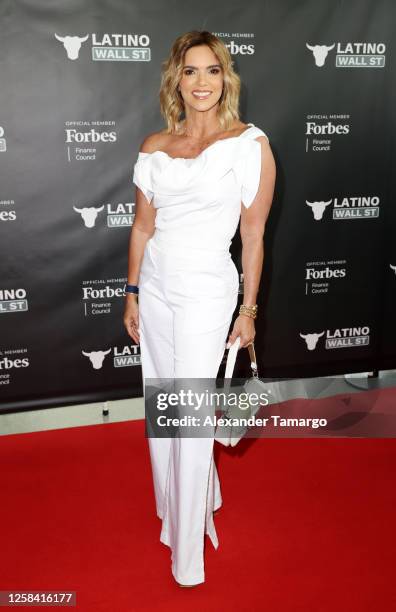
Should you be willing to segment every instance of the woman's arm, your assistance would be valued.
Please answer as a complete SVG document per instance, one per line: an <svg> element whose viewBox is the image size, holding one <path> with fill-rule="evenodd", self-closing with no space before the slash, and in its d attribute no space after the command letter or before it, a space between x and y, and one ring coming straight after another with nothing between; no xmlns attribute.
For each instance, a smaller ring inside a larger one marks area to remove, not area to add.
<svg viewBox="0 0 396 612"><path fill-rule="evenodd" d="M135 215L129 238L128 259L128 284L138 285L141 265L146 244L154 232L156 211L152 203L149 203L142 191L136 186L135 209ZM140 343L139 326L138 295L133 293L127 293L125 297L124 321L124 325L130 337L138 344Z"/></svg>
<svg viewBox="0 0 396 612"><path fill-rule="evenodd" d="M261 171L258 192L248 209L242 203L241 210L240 230L242 245L242 265L244 281L244 291L243 304L250 306L256 304L257 296L262 272L264 257L264 241L263 241L265 226L271 207L274 193L276 174L276 167L274 158L267 138L263 136L256 139L261 145ZM239 315L235 322L233 330L228 341L232 344L239 335L241 338L241 348L246 346L254 340L255 334L254 320L246 315Z"/></svg>
<svg viewBox="0 0 396 612"><path fill-rule="evenodd" d="M244 298L243 303L247 305L255 305L262 272L264 257L264 244L263 240L265 227L272 203L276 176L276 168L274 158L268 140L263 136L258 139L261 145L261 170L259 188L255 198L249 208L242 205L240 227L242 246L242 265L244 280Z"/></svg>
<svg viewBox="0 0 396 612"><path fill-rule="evenodd" d="M142 191L136 186L135 209L135 214L134 221L132 225L129 239L128 258L128 284L138 285L141 264L145 247L147 242L153 234L155 229L155 224L156 210L152 204L148 202Z"/></svg>
<svg viewBox="0 0 396 612"><path fill-rule="evenodd" d="M154 201L149 202L143 192L136 185L135 208L135 215L129 238L128 257L128 271L127 284L138 285L141 265L146 244L155 231L155 224L156 210L152 202ZM127 293L125 297L124 325L129 335L136 343L140 342L139 330L138 303L138 298L137 294ZM150 152L150 148L155 147L155 135L149 135L142 144L140 151L145 152Z"/></svg>

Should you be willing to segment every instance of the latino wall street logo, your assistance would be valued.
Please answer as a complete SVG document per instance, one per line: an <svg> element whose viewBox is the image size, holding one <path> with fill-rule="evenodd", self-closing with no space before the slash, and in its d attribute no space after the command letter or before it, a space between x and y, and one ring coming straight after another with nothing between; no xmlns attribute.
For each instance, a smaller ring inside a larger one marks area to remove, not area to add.
<svg viewBox="0 0 396 612"><path fill-rule="evenodd" d="M16 220L15 200L0 200L0 222L11 222Z"/></svg>
<svg viewBox="0 0 396 612"><path fill-rule="evenodd" d="M127 281L126 277L121 278L97 279L88 279L83 281L81 288L82 301L84 312L84 316L108 315L112 313L115 307L118 314L118 309L119 301L124 299L123 291L124 285Z"/></svg>
<svg viewBox="0 0 396 612"><path fill-rule="evenodd" d="M5 152L7 149L6 144L6 140L4 134L5 134L3 126L0 126L0 152Z"/></svg>
<svg viewBox="0 0 396 612"><path fill-rule="evenodd" d="M12 375L29 367L30 364L27 347L19 347L15 348L0 348L0 388L12 383Z"/></svg>
<svg viewBox="0 0 396 612"><path fill-rule="evenodd" d="M79 206L73 205L73 210L79 214L82 223L85 228L91 229L100 224L106 223L107 227L111 228L130 227L133 223L135 215L135 204L131 202L119 203L115 204L109 203L99 206Z"/></svg>
<svg viewBox="0 0 396 612"><path fill-rule="evenodd" d="M312 219L319 222L328 219L340 221L344 220L371 219L378 219L380 212L380 198L377 196L345 196L343 197L337 197L326 200L313 201L307 200L305 202L312 212Z"/></svg>
<svg viewBox="0 0 396 612"><path fill-rule="evenodd" d="M255 37L254 33L238 32L213 32L213 34L220 38L227 48L232 56L235 55L241 56L248 55L254 55L255 51L254 37Z"/></svg>
<svg viewBox="0 0 396 612"><path fill-rule="evenodd" d="M97 160L98 148L108 147L117 141L117 131L111 128L116 126L115 120L71 120L65 122L65 143L67 147L67 155L68 161L88 162Z"/></svg>
<svg viewBox="0 0 396 612"><path fill-rule="evenodd" d="M353 42L342 43L340 42L329 44L310 44L306 41L306 48L311 51L315 66L321 68L327 64L335 65L336 68L381 68L385 66L385 61L386 45L383 43Z"/></svg>
<svg viewBox="0 0 396 612"><path fill-rule="evenodd" d="M339 260L315 261L307 262L305 269L305 295L321 295L330 293L331 288L337 285L341 291L344 287L344 283L347 278L347 262L344 258Z"/></svg>
<svg viewBox="0 0 396 612"><path fill-rule="evenodd" d="M344 348L368 346L370 339L370 330L369 326L361 326L359 327L352 327L329 329L327 330L304 333L300 332L299 335L305 342L306 349L310 351L315 351L318 347L322 348L324 341L324 349L340 349Z"/></svg>
<svg viewBox="0 0 396 612"><path fill-rule="evenodd" d="M96 350L81 350L82 355L88 359L88 361L94 370L99 370L106 366L107 364L114 368L139 366L141 365L140 346L138 345L124 345L124 346L108 348Z"/></svg>
<svg viewBox="0 0 396 612"><path fill-rule="evenodd" d="M14 313L23 312L28 310L28 305L27 294L26 289L21 287L19 288L14 288L0 289L0 314L7 314Z"/></svg>
<svg viewBox="0 0 396 612"><path fill-rule="evenodd" d="M305 134L305 148L306 152L311 151L317 153L321 153L330 151L333 143L341 139L349 136L350 130L350 114L332 114L322 113L320 114L310 114L306 116L305 125L306 123Z"/></svg>
<svg viewBox="0 0 396 612"><path fill-rule="evenodd" d="M68 33L63 35L55 33L55 39L59 41L63 46L67 59L74 61L86 56L85 50L90 48L90 56L93 61L151 61L150 37L146 34L112 33L99 34L94 33L81 36Z"/></svg>

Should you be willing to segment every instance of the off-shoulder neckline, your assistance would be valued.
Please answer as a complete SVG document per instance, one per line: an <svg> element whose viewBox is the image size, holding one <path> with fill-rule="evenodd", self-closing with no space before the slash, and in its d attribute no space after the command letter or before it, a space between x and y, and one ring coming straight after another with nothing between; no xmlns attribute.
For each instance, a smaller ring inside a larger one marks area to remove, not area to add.
<svg viewBox="0 0 396 612"><path fill-rule="evenodd" d="M173 157L168 154L164 151L160 150L155 151L150 153L146 152L139 151L138 155L140 156L142 155L151 156L155 154L163 154L168 158L172 160L178 160L191 161L196 160L201 157L204 153L217 144L224 141L235 140L240 138L248 132L252 127L257 127L252 123L248 123L249 127L245 129L242 133L237 136L220 139L217 140L213 143L207 147L197 156L193 158L177 157Z"/></svg>

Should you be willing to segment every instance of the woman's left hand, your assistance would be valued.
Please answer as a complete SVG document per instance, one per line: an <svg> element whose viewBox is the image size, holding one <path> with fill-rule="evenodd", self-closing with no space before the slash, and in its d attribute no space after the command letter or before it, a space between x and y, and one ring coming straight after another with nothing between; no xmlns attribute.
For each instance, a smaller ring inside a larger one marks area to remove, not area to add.
<svg viewBox="0 0 396 612"><path fill-rule="evenodd" d="M254 319L245 315L239 315L234 323L233 329L228 339L229 343L233 344L238 336L240 336L240 348L247 347L250 343L254 341L255 335L255 326Z"/></svg>

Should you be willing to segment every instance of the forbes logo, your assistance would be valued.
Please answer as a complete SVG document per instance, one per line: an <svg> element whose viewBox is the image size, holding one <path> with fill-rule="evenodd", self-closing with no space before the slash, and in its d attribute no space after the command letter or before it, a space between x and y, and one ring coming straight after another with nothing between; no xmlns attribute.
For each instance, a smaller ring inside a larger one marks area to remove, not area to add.
<svg viewBox="0 0 396 612"><path fill-rule="evenodd" d="M75 129L66 128L66 143L78 143L76 144L87 143L110 142L115 142L117 139L117 132L96 132L93 128L88 132L79 132Z"/></svg>
<svg viewBox="0 0 396 612"><path fill-rule="evenodd" d="M306 135L325 135L344 134L348 134L350 130L349 124L334 124L329 121L327 124L318 124L314 122L307 122L306 127Z"/></svg>
<svg viewBox="0 0 396 612"><path fill-rule="evenodd" d="M328 265L326 268L319 270L312 268L306 268L306 280L326 280L338 278L343 278L346 276L346 272L345 268L335 268L331 269Z"/></svg>

